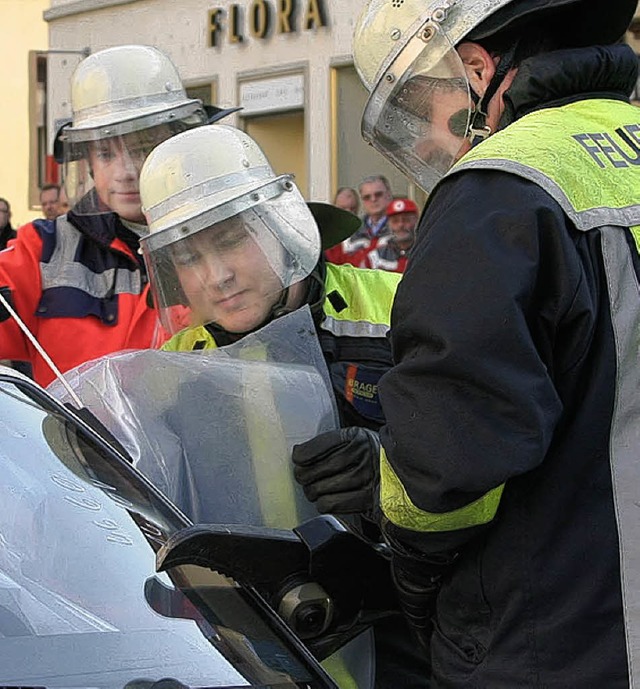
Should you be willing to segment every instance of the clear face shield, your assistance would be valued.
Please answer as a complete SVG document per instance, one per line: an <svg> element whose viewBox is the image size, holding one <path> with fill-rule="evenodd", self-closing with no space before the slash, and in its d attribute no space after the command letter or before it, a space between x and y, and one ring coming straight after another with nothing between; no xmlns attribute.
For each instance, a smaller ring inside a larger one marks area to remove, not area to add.
<svg viewBox="0 0 640 689"><path fill-rule="evenodd" d="M282 306L289 305L294 298L289 289L306 278L316 266L320 253L320 238L316 223L301 195L288 176L283 176L250 193L210 210L186 224L152 233L141 242L156 306L165 329L174 334L186 327L212 323L231 333L245 333L260 327ZM254 198L259 195L262 200L256 204Z"/></svg>
<svg viewBox="0 0 640 689"><path fill-rule="evenodd" d="M79 215L95 215L114 212L125 220L136 223L144 223L139 190L139 174L146 157L156 146L176 134L204 123L207 117L199 106L195 112L187 113L172 120L156 123L160 118L145 118L141 120L89 129L66 128L62 133L63 172L65 189L73 212Z"/></svg>
<svg viewBox="0 0 640 689"><path fill-rule="evenodd" d="M394 59L371 94L363 115L362 132L365 139L428 193L448 170L469 148L467 137L473 105L468 81L462 60L442 29L436 22L428 21Z"/></svg>

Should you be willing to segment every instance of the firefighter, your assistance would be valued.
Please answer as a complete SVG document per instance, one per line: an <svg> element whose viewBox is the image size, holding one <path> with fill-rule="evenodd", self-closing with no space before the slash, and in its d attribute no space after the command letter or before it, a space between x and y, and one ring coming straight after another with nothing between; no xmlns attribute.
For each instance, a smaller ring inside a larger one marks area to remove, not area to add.
<svg viewBox="0 0 640 689"><path fill-rule="evenodd" d="M146 154L158 143L175 134L227 114L215 107L208 114L200 100L188 99L174 65L160 50L145 46L119 46L92 54L80 63L72 76L71 89L72 122L61 130L55 147L62 159L65 182L71 210L55 220L35 220L20 229L18 236L0 256L0 290L62 373L92 358L124 348L147 348L164 337L148 297L148 287L138 242L147 230L140 206L138 175ZM55 375L7 310L0 306L0 357L31 362L35 380L45 386Z"/></svg>
<svg viewBox="0 0 640 689"><path fill-rule="evenodd" d="M363 115L363 136L431 195L393 308L391 338L396 365L380 382L380 393L386 420L368 478L362 466L356 481L340 437L324 436L298 448L299 478L315 497L349 510L343 486L368 490L393 553L392 570L405 613L431 657L434 687L579 687L621 689L637 685L640 654L640 544L637 515L640 496L637 461L640 434L639 299L640 255L640 113L628 100L637 76L637 56L620 41L637 6L636 0L461 0L457 2L369 0L357 25L354 44L356 66L370 96ZM362 429L352 436L350 448L368 452L378 439ZM330 462L334 473L318 479L313 470Z"/></svg>
<svg viewBox="0 0 640 689"><path fill-rule="evenodd" d="M140 183L143 206L151 233L140 242L148 267L151 288L165 328L175 334L163 347L170 351L205 350L232 343L278 317L309 305L331 377L343 425L378 429L382 421L377 393L378 378L391 367L391 354L386 336L392 302L400 275L329 264L321 257L321 233L330 246L353 233L360 223L356 217L332 206L311 204L325 231L321 230L289 174L276 176L258 145L243 131L224 125L213 125L181 134L155 148L142 168ZM401 618L380 624L376 629L377 687L425 687L427 671Z"/></svg>

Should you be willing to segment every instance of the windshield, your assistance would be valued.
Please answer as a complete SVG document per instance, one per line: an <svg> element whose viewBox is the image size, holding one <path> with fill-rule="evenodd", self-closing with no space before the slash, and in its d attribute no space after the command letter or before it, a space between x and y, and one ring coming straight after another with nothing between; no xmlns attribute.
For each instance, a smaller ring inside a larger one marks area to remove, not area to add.
<svg viewBox="0 0 640 689"><path fill-rule="evenodd" d="M17 381L0 369L0 596L0 686L132 688L161 687L327 687L334 686L255 594L221 575L196 567L180 567L158 575L155 571L155 553L169 535L189 524L170 503L121 459L71 420L64 410L31 383Z"/></svg>

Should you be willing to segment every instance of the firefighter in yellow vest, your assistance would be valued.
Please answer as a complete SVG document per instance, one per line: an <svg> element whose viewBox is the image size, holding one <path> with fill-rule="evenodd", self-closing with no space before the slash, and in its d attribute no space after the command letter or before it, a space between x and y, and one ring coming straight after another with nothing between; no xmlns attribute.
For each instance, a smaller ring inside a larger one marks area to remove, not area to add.
<svg viewBox="0 0 640 689"><path fill-rule="evenodd" d="M371 480L372 498L381 509L381 526L392 549L395 582L406 613L431 659L434 687L460 688L571 687L626 689L640 684L640 551L638 457L640 439L640 111L628 102L637 77L637 55L620 41L636 9L637 0L404 0L368 0L355 30L354 57L362 81L371 94L363 115L363 137L430 194L408 270L398 289L390 327L395 366L379 383L385 420L375 458L380 488ZM341 475L351 471L340 439L329 434L296 449L307 494L338 504ZM367 452L376 439L369 431L353 432L352 444ZM314 465L326 467L330 460L336 475L313 476Z"/></svg>
<svg viewBox="0 0 640 689"><path fill-rule="evenodd" d="M278 317L309 305L330 373L343 427L363 426L377 431L383 421L377 391L379 379L392 365L387 334L392 303L400 275L325 263L320 250L336 244L357 229L360 221L350 213L325 204L306 204L290 175L276 175L256 142L236 127L214 125L187 132L156 148L143 166L140 183L142 202L151 233L141 241L152 291L164 327L175 335L162 348L171 351L206 350L234 342ZM401 617L376 627L377 687L426 687L426 668ZM354 512L366 512L357 506L370 504L368 489L353 493ZM351 430L346 430L342 441L349 443Z"/></svg>

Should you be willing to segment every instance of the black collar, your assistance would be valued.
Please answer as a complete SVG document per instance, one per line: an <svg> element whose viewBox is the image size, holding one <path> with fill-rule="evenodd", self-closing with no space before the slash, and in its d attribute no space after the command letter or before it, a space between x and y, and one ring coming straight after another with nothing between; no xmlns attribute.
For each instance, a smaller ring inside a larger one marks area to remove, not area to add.
<svg viewBox="0 0 640 689"><path fill-rule="evenodd" d="M504 94L506 109L500 126L505 126L510 122L538 109L562 105L579 100L594 98L604 98L628 101L631 92L635 86L638 73L638 58L628 45L616 45L560 50L531 57L522 62L511 86Z"/></svg>

